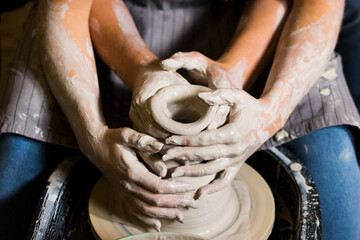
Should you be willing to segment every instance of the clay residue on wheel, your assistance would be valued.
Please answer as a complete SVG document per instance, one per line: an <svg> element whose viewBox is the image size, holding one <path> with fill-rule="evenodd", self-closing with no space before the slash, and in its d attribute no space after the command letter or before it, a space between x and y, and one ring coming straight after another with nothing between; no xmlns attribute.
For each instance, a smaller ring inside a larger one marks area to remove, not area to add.
<svg viewBox="0 0 360 240"><path fill-rule="evenodd" d="M122 240L124 240L166 240L204 240L204 238L197 237L193 236L175 233L153 233L149 234L142 234L138 236L128 237Z"/></svg>

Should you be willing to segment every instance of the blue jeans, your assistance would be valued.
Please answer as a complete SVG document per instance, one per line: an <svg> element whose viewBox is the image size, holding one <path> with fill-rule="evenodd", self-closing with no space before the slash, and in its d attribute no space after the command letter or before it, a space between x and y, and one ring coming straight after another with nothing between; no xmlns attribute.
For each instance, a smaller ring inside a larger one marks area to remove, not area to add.
<svg viewBox="0 0 360 240"><path fill-rule="evenodd" d="M356 160L355 151L350 131L345 127L332 127L319 130L284 145L294 152L299 159L306 165L316 182L320 195L321 204L323 212L323 239L350 240L357 239L359 235L360 213L360 177L359 170ZM75 150L43 143L13 134L1 134L0 140L0 239L23 239L42 189L48 176L60 160L76 153Z"/></svg>
<svg viewBox="0 0 360 240"><path fill-rule="evenodd" d="M291 150L300 161L307 167L315 182L319 192L322 211L322 235L324 240L356 240L360 239L360 174L351 132L347 127L341 126L336 127L330 127L318 130L300 138L283 145Z"/></svg>
<svg viewBox="0 0 360 240"><path fill-rule="evenodd" d="M41 194L47 179L56 166L61 160L73 155L78 151L72 149L41 142L17 135L13 134L1 134L0 137L0 240L15 239L24 239Z"/></svg>

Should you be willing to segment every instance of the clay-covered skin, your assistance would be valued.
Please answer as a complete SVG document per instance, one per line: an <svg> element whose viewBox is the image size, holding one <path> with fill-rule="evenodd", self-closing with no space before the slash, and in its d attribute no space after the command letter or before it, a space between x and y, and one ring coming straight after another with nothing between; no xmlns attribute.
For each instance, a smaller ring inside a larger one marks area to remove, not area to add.
<svg viewBox="0 0 360 240"><path fill-rule="evenodd" d="M341 22L344 5L344 0L318 0L314 1L298 0L293 0L290 11L283 28L281 22L286 16L286 10L289 6L286 1L263 1L259 0L250 2L257 7L248 9L245 30L241 32L241 26L236 36L222 57L216 61L210 59L197 52L179 53L162 62L163 68L170 71L176 70L178 66L189 69L193 75L200 81L208 81L210 87L217 90L212 93L203 93L199 94L204 101L211 105L229 105L231 109L229 115L229 122L225 125L218 129L204 131L196 136L173 136L166 139L166 144L183 145L185 147L176 147L171 149L163 156L164 160L178 159L183 160L194 160L198 161L211 160L205 164L179 167L173 176L197 176L221 172L216 180L197 191L200 197L222 188L230 183L235 174L231 171L236 171L239 166L268 139L282 127L297 104L319 78L325 67L335 46ZM277 45L272 67L263 93L259 99L254 98L245 91L252 84L252 77L254 69L261 68L265 62L273 44L270 37L262 39L260 32L264 32L266 36L276 36L278 27L281 27L281 35ZM272 7L276 9L276 13L272 18L264 13ZM266 17L267 21L260 21ZM249 23L253 28L248 28Z"/></svg>
<svg viewBox="0 0 360 240"><path fill-rule="evenodd" d="M150 135L163 141L169 134L166 130L162 129L153 119L151 115L150 104L150 98L160 89L167 86L177 84L182 84L189 85L188 81L179 74L175 72L168 72L160 68L158 62L153 62L152 64L141 69L138 75L137 85L135 85L129 114L135 129L139 131ZM167 173L167 167L158 154L147 154L139 152L139 153L142 158L152 170L156 174L161 177L165 177Z"/></svg>
<svg viewBox="0 0 360 240"><path fill-rule="evenodd" d="M121 193L133 200L129 202L134 209L138 209L140 220L153 227L160 229L160 218L173 219L181 221L182 213L178 208L183 207L195 207L195 199L183 194L175 194L194 190L190 183L170 180L163 180L157 175L151 172L137 159L136 152L149 156L160 151L163 144L156 139L128 128L109 129L105 122L101 108L100 95L93 51L89 31L89 17L92 1L88 0L46 0L40 1L39 10L39 32L42 49L42 60L48 83L67 118L77 139L80 149L102 172ZM113 10L122 5L122 1L104 1L100 0L93 4L109 4L107 16L115 17L110 26L117 26L121 31L117 35L125 41L116 49L125 53L124 48L132 49L126 40L128 35L136 34L128 29L123 34L122 29L129 24L119 26L115 14ZM134 53L136 64L132 65L136 72L146 65L145 60L151 58ZM98 29L100 35L107 32L102 30L102 21L97 22L93 19L94 28ZM131 18L125 7L124 11L128 15L121 15L131 23ZM134 52L144 50L135 48ZM174 74L163 71L169 76ZM140 48L146 45L136 44ZM104 45L98 43L99 49Z"/></svg>
<svg viewBox="0 0 360 240"><path fill-rule="evenodd" d="M102 113L99 88L92 47L93 43L102 60L115 71L138 98L133 103L132 117L137 116L141 119L148 119L145 104L152 93L148 90L160 83L167 84L186 82L175 73L176 65L188 67L199 80L218 90L212 93L199 95L208 104L221 105L216 123L207 130L195 136L175 136L168 138L167 143L187 146L173 148L162 158L166 160L171 159L211 160L204 165L182 166L175 175L201 175L218 172L218 179L198 191L200 197L213 192L229 184L244 161L267 139L283 126L294 107L320 76L334 47L341 20L344 0L294 0L287 18L286 14L289 7L287 1L269 0L259 0L249 1L246 12L239 25L239 29L223 56L216 61L207 58L199 53L186 53L174 55L169 64L162 62L163 69L159 69L159 60L148 48L139 35L132 19L123 1L117 0L40 0L39 29L44 67L49 85L73 129L81 150L103 173L118 190L135 200L130 202L139 213L138 218L160 230L160 218L182 220L182 213L179 207L195 207L195 202L185 194L176 194L193 190L189 183L163 180L158 176L164 174L165 169L160 159L153 154L159 152L163 144L156 139L128 128L111 129L107 127ZM277 45L274 62L261 99L254 98L245 91L252 85L258 70L262 69L271 58L275 44L280 33L281 37ZM157 175L148 171L136 156L136 152L141 155ZM217 129L223 123L230 109L229 123ZM90 22L91 38L89 32Z"/></svg>
<svg viewBox="0 0 360 240"><path fill-rule="evenodd" d="M176 72L172 72L166 71L160 67L159 63L154 63L141 71L138 76L137 84L134 89L133 94L132 102L130 112L130 116L134 126L142 132L149 134L154 137L164 140L166 136L170 136L168 132L160 127L153 119L151 115L151 110L149 109L150 99L157 91L165 87L172 85L189 85L189 82L179 74Z"/></svg>

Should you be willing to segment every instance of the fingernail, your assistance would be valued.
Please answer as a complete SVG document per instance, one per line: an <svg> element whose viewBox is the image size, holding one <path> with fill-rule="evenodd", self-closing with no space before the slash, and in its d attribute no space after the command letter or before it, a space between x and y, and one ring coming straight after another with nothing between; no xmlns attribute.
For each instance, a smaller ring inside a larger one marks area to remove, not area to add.
<svg viewBox="0 0 360 240"><path fill-rule="evenodd" d="M175 71L183 66L183 63L176 60L176 59L168 58L170 59L166 59L162 61L161 62L160 64L163 69L169 71Z"/></svg>
<svg viewBox="0 0 360 240"><path fill-rule="evenodd" d="M175 217L176 221L177 221L183 224L183 216L177 215L176 214L176 219Z"/></svg>
<svg viewBox="0 0 360 240"><path fill-rule="evenodd" d="M212 93L210 92L202 92L198 94L199 99L200 98L204 101L210 105L212 105L215 103L211 100L212 98Z"/></svg>
<svg viewBox="0 0 360 240"><path fill-rule="evenodd" d="M155 227L156 231L161 232L161 223L159 222L155 222Z"/></svg>
<svg viewBox="0 0 360 240"><path fill-rule="evenodd" d="M151 146L152 150L157 151L157 152L161 150L164 145L164 144L160 142L155 141L153 142L152 142Z"/></svg>
<svg viewBox="0 0 360 240"><path fill-rule="evenodd" d="M168 137L170 138L165 139L165 143L168 144L177 144L173 137Z"/></svg>
<svg viewBox="0 0 360 240"><path fill-rule="evenodd" d="M162 160L165 161L167 161L171 159L169 155L167 154L166 154L162 156Z"/></svg>
<svg viewBox="0 0 360 240"><path fill-rule="evenodd" d="M175 178L180 177L184 175L184 171L181 169L176 169L171 175L172 178Z"/></svg>
<svg viewBox="0 0 360 240"><path fill-rule="evenodd" d="M160 177L162 178L166 177L167 173L167 169L162 169L160 172Z"/></svg>
<svg viewBox="0 0 360 240"><path fill-rule="evenodd" d="M198 200L194 200L196 201L192 201L190 207L194 209L198 209L199 207L199 205Z"/></svg>
<svg viewBox="0 0 360 240"><path fill-rule="evenodd" d="M184 145L184 137L182 136L172 136L166 139L165 138L165 142L168 144L175 145Z"/></svg>

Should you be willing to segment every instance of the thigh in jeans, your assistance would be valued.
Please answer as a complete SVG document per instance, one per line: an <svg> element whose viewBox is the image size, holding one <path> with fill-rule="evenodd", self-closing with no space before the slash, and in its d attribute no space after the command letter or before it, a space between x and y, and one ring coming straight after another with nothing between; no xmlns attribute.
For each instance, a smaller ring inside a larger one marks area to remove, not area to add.
<svg viewBox="0 0 360 240"><path fill-rule="evenodd" d="M38 141L14 134L1 134L0 137L0 239L24 239L26 232L42 190L46 183L48 177L56 166L59 161L78 152L72 149L54 145Z"/></svg>
<svg viewBox="0 0 360 240"><path fill-rule="evenodd" d="M298 139L292 141L283 145L294 153L303 163L307 168L314 179L319 192L322 210L322 223L323 239L346 240L350 240L359 239L360 229L360 173L351 132L346 126L337 126L335 127L330 127L318 130Z"/></svg>

